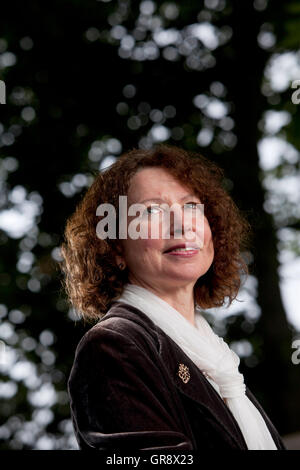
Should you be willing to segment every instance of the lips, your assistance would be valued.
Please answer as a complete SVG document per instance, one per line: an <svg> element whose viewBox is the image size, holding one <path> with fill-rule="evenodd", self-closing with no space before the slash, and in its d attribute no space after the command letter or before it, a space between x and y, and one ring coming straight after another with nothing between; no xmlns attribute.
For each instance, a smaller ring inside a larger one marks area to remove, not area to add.
<svg viewBox="0 0 300 470"><path fill-rule="evenodd" d="M175 245L175 244L164 251L164 253L168 253L176 249L181 248L191 248L198 249L200 248L198 244L190 242L187 242L183 243Z"/></svg>

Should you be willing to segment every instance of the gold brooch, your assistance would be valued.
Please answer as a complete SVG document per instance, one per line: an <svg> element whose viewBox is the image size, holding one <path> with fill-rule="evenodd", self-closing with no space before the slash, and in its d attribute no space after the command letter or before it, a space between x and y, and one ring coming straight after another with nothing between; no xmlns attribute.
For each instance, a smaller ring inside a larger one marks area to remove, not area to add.
<svg viewBox="0 0 300 470"><path fill-rule="evenodd" d="M190 380L190 376L189 369L186 365L180 363L179 366L178 374L180 378L181 378L184 383L186 383Z"/></svg>

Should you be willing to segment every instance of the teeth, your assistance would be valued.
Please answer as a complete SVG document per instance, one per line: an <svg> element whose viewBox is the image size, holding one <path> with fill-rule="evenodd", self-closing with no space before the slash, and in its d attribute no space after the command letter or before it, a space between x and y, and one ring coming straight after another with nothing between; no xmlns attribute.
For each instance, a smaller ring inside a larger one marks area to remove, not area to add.
<svg viewBox="0 0 300 470"><path fill-rule="evenodd" d="M186 248L180 248L172 250L173 251L177 252L178 250L178 252L183 251L193 251L197 249L197 248L188 247Z"/></svg>

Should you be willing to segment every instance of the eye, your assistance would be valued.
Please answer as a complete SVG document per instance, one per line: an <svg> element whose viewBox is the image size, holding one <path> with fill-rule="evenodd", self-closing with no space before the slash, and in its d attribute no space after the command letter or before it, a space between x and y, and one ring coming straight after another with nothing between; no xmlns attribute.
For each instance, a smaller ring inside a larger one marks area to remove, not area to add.
<svg viewBox="0 0 300 470"><path fill-rule="evenodd" d="M156 205L151 205L147 207L146 210L146 214L150 214L149 215L153 214L157 214L160 209L160 207ZM155 211L153 212L151 212L153 210ZM155 210L157 211L156 213Z"/></svg>
<svg viewBox="0 0 300 470"><path fill-rule="evenodd" d="M194 207L196 210L197 206L198 203L194 202L189 202L185 204L185 206L189 205L193 205L196 207Z"/></svg>

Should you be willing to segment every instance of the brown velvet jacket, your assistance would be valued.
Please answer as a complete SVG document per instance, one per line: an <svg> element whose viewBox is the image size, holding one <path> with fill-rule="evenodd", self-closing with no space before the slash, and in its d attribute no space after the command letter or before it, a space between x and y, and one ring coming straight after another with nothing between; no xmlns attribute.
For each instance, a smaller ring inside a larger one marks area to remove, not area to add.
<svg viewBox="0 0 300 470"><path fill-rule="evenodd" d="M227 406L203 374L178 345L145 314L136 308L124 303L115 303L100 321L85 334L77 346L74 362L68 382L68 387L71 409L71 415L77 441L80 449L96 449L104 451L127 451L149 450L165 452L198 451L218 449L247 450L247 446L236 420ZM278 449L286 449L276 429L247 386L246 394L261 413Z"/></svg>

